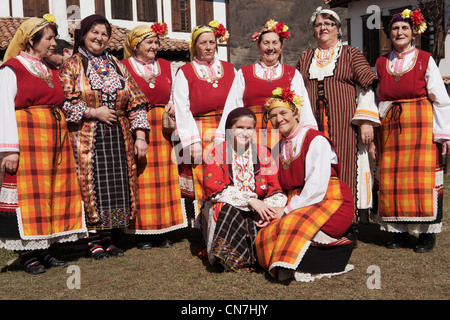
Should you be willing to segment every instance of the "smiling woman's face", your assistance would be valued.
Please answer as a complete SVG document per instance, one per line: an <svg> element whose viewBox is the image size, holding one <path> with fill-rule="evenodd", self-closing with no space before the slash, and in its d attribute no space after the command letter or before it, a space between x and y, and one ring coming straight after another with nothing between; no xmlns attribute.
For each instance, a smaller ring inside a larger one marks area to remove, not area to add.
<svg viewBox="0 0 450 320"><path fill-rule="evenodd" d="M106 49L110 38L107 28L104 24L96 24L89 30L85 37L84 43L88 51L95 55L99 55L103 53Z"/></svg>
<svg viewBox="0 0 450 320"><path fill-rule="evenodd" d="M144 39L138 46L135 53L137 58L146 62L152 60L154 60L158 51L160 46L160 42L157 36L153 37L152 37Z"/></svg>
<svg viewBox="0 0 450 320"><path fill-rule="evenodd" d="M267 66L272 66L276 64L279 60L280 54L282 53L283 45L281 41L279 36L274 32L268 32L261 35L261 40L258 45L260 56L261 61Z"/></svg>
<svg viewBox="0 0 450 320"><path fill-rule="evenodd" d="M402 21L398 21L393 23L391 27L390 34L390 38L393 45L396 51L400 52L410 47L413 40L413 33L409 23Z"/></svg>

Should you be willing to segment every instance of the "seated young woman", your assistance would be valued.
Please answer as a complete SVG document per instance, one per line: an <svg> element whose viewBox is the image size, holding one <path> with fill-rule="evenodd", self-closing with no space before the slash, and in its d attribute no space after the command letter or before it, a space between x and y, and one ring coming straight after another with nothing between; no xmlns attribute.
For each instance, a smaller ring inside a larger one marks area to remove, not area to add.
<svg viewBox="0 0 450 320"><path fill-rule="evenodd" d="M253 138L255 133L256 119L254 112L247 108L237 108L228 115L226 123L226 140L216 145L207 157L204 174L205 197L202 212L202 228L207 249L208 260L213 265L219 262L227 271L246 272L255 271L256 259L254 244L259 228L267 224L276 214L275 207L282 207L286 205L287 197L283 194L277 178L275 162L267 148L254 143Z"/></svg>
<svg viewBox="0 0 450 320"><path fill-rule="evenodd" d="M282 281L294 278L298 281L308 282L326 276L341 274L354 269L348 263L354 246L351 240L344 236L352 223L354 211L354 201L349 187L339 179L340 169L339 159L335 151L333 143L317 130L303 127L299 124L299 110L303 100L288 89L277 88L266 102L266 121L270 121L273 127L279 130L282 138L272 151L273 156L277 151L278 167L278 179L283 190L288 196L287 207L274 209L278 212L272 222L259 232L255 244L259 264L275 278Z"/></svg>

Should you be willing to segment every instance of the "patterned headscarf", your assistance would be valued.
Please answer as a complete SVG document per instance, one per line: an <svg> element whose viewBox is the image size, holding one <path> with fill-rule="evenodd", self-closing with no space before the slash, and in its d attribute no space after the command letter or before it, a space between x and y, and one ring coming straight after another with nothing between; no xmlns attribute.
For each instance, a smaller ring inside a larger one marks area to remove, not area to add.
<svg viewBox="0 0 450 320"><path fill-rule="evenodd" d="M206 32L212 32L220 43L227 41L229 37L229 33L222 24L218 23L217 21L213 20L207 25L202 25L196 26L193 30L191 34L190 43L190 58L192 62L197 55L195 48L195 44L198 37L202 34Z"/></svg>
<svg viewBox="0 0 450 320"><path fill-rule="evenodd" d="M56 26L56 22L54 17L50 14L46 14L43 18L31 18L22 23L18 30L16 32L5 54L3 62L15 57L20 54L20 52L25 50L26 46L29 41L35 34L49 25L53 25Z"/></svg>
<svg viewBox="0 0 450 320"><path fill-rule="evenodd" d="M160 23L156 23L151 26L143 25L135 27L127 36L124 47L124 55L125 59L127 59L134 55L136 49L139 44L144 40L151 37L165 37L167 33L167 25Z"/></svg>

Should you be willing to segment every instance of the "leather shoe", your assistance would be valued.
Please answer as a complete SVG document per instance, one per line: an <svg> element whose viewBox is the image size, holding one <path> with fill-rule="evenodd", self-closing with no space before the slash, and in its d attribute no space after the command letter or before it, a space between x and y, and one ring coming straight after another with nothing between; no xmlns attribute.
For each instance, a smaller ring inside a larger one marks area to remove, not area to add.
<svg viewBox="0 0 450 320"><path fill-rule="evenodd" d="M418 240L418 244L414 247L414 252L421 253L429 252L430 251L434 248L435 244L436 236L435 234L429 234L421 233L419 236Z"/></svg>
<svg viewBox="0 0 450 320"><path fill-rule="evenodd" d="M173 247L173 243L169 240L168 239L164 239L158 246L160 248L169 248Z"/></svg>
<svg viewBox="0 0 450 320"><path fill-rule="evenodd" d="M147 250L152 249L152 244L149 242L140 242L137 244L137 248L141 250Z"/></svg>
<svg viewBox="0 0 450 320"><path fill-rule="evenodd" d="M67 267L67 265L68 265L66 261L64 261L53 258L52 262L46 263L43 265L47 268L63 267Z"/></svg>
<svg viewBox="0 0 450 320"><path fill-rule="evenodd" d="M95 260L100 260L109 259L109 255L104 251L103 250L100 250L96 251L97 252L91 254L91 257Z"/></svg>
<svg viewBox="0 0 450 320"><path fill-rule="evenodd" d="M404 233L396 233L392 239L387 243L386 247L390 249L397 249L403 247L403 246L406 242L409 236L410 235L406 232Z"/></svg>
<svg viewBox="0 0 450 320"><path fill-rule="evenodd" d="M29 273L34 275L44 273L46 272L46 268L41 264L31 266L31 265L25 267L25 272Z"/></svg>
<svg viewBox="0 0 450 320"><path fill-rule="evenodd" d="M115 257L120 257L124 256L124 251L117 247L112 245L106 251L110 256Z"/></svg>

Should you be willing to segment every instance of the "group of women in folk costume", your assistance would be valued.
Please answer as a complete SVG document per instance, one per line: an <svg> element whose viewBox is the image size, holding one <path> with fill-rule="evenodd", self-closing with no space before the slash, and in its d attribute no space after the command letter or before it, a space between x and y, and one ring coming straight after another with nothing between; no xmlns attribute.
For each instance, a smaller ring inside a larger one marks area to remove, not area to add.
<svg viewBox="0 0 450 320"><path fill-rule="evenodd" d="M193 201L197 225L202 229L206 249L202 254L213 264L220 263L226 270L251 271L258 264L279 280L293 279L306 281L347 272L354 242L348 233L358 211L372 206L371 171L368 154L377 152L380 176L380 220L386 231L401 232L402 237L387 245L392 248L402 246L406 232L439 233L442 213L442 173L439 168L439 152L449 153L450 130L443 120L448 116L450 104L434 60L422 51L400 44L408 30L420 32L416 13L406 11L393 19L390 31L395 50L389 55L378 60L376 74L358 50L340 42L340 18L335 12L318 8L310 20L319 47L302 54L296 69L280 63L283 43L291 36L285 23L271 20L253 36L260 54L260 62L236 70L233 65L216 58L217 43L228 40L228 31L216 21L194 28L190 44L191 61L174 73L169 62L156 57L161 39L166 35L166 25L139 26L130 32L125 43L125 60L119 61L105 50L111 35L111 25L103 16L93 15L85 18L76 30L74 54L57 73L41 60L51 55L57 30L53 19L30 19L18 30L0 71L2 111L8 127L0 133L0 151L5 155L2 165L6 170L0 197L0 246L21 251L25 269L31 273L42 273L46 267L67 265L48 254L51 243L87 238L89 251L93 258L102 259L125 254L114 244L111 230L121 230L136 235L139 249L148 249L155 245L169 248L172 243L161 235L188 226L186 210L187 198ZM413 112L420 115L423 161L414 156L403 172L389 159L398 158L398 147L417 143L403 139L412 130ZM400 189L423 181L428 185L403 191L416 194L417 201L406 208L396 206ZM38 77L42 91L29 90L27 80ZM435 240L428 238L416 252L430 251ZM391 92L392 83L406 82L403 91ZM44 191L33 186L44 176L48 176ZM411 178L411 183L393 185L389 181ZM376 93L382 102L378 107L375 102ZM410 64L398 64L400 58Z"/></svg>

